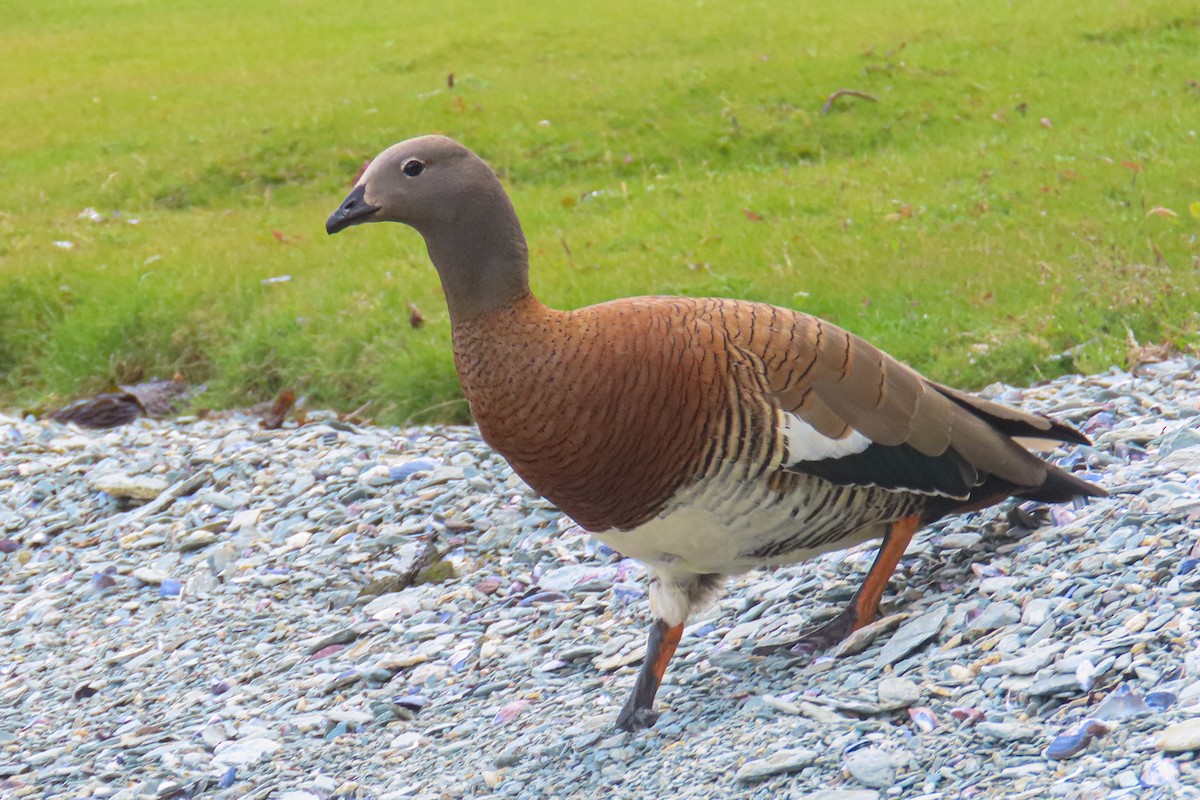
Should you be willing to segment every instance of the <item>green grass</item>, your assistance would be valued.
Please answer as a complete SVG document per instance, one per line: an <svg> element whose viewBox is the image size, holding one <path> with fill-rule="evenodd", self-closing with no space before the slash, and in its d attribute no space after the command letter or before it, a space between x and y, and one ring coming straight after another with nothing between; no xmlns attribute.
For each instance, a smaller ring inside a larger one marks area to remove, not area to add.
<svg viewBox="0 0 1200 800"><path fill-rule="evenodd" d="M726 294L777 303L829 317L938 379L972 388L997 379L1020 382L1125 362L1130 332L1139 342L1194 346L1200 326L1200 3L1190 0L1043 4L956 0L903 4L858 0L840 3L399 2L68 0L38 4L0 0L0 106L6 110L0 157L0 407L34 407L124 381L176 373L209 385L205 405L245 405L291 387L315 405L351 409L367 401L379 421L461 419L444 305L418 236L399 226L370 226L328 239L322 228L363 161L394 141L430 131L454 135L485 156L506 179L531 241L534 287L544 301L564 308L637 293ZM825 116L821 104L838 87L869 92L878 103L843 96ZM424 312L429 324L414 331L407 322L410 301ZM84 207L96 208L106 222L77 218Z"/></svg>

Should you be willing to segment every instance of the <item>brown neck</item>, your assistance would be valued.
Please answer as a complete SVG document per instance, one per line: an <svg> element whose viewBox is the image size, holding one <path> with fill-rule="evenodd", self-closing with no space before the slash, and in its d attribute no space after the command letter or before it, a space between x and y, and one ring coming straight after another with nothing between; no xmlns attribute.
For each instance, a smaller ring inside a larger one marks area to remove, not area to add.
<svg viewBox="0 0 1200 800"><path fill-rule="evenodd" d="M441 221L422 230L430 258L438 271L448 305L453 326L469 321L489 312L509 306L529 295L527 244L515 211L497 180L493 186L482 186L452 219Z"/></svg>

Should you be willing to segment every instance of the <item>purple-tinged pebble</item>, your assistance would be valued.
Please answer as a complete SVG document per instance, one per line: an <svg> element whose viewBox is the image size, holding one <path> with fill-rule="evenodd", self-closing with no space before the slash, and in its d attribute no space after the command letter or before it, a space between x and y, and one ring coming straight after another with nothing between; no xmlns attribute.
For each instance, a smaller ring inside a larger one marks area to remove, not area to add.
<svg viewBox="0 0 1200 800"><path fill-rule="evenodd" d="M1060 527L1068 525L1076 519L1077 515L1069 509L1062 506L1055 506L1050 509L1050 518L1053 524Z"/></svg>
<svg viewBox="0 0 1200 800"><path fill-rule="evenodd" d="M332 644L318 650L311 655L308 660L311 661L315 661L338 653L345 649L345 644Z"/></svg>
<svg viewBox="0 0 1200 800"><path fill-rule="evenodd" d="M1162 712L1171 708L1177 701L1177 696L1171 692L1167 691L1157 691L1147 694L1144 700L1145 704L1151 711L1158 712Z"/></svg>
<svg viewBox="0 0 1200 800"><path fill-rule="evenodd" d="M528 701L522 700L517 700L507 704L500 709L493 719L493 724L506 724L522 714L530 705Z"/></svg>
<svg viewBox="0 0 1200 800"><path fill-rule="evenodd" d="M395 705L405 708L415 713L419 712L427 706L429 702L427 698L421 695L413 694L394 697L391 702Z"/></svg>
<svg viewBox="0 0 1200 800"><path fill-rule="evenodd" d="M90 579L91 589L97 592L102 592L108 590L116 585L116 581L110 574L102 573L95 573Z"/></svg>
<svg viewBox="0 0 1200 800"><path fill-rule="evenodd" d="M993 564L971 563L971 569L974 575L979 578L1004 577L1009 573L1003 568Z"/></svg>
<svg viewBox="0 0 1200 800"><path fill-rule="evenodd" d="M644 590L638 586L630 584L619 583L613 585L613 593L619 599L625 602L631 602L639 599L644 596Z"/></svg>
<svg viewBox="0 0 1200 800"><path fill-rule="evenodd" d="M500 578L493 576L489 576L482 579L475 585L475 589L485 595L490 595L494 593L501 587L502 583Z"/></svg>
<svg viewBox="0 0 1200 800"><path fill-rule="evenodd" d="M182 591L182 583L175 579L167 578L160 584L159 591L159 597L179 597Z"/></svg>
<svg viewBox="0 0 1200 800"><path fill-rule="evenodd" d="M1156 756L1146 763L1139 776L1139 783L1146 787L1155 787L1171 785L1177 782L1180 774L1180 770L1173 760L1160 756Z"/></svg>
<svg viewBox="0 0 1200 800"><path fill-rule="evenodd" d="M1102 736L1108 732L1108 727L1096 720L1089 718L1075 728L1056 736L1044 753L1048 759L1064 760L1075 756L1087 748L1095 738Z"/></svg>
<svg viewBox="0 0 1200 800"><path fill-rule="evenodd" d="M1082 426L1083 432L1089 435L1109 430L1116 423L1117 418L1114 412L1106 410L1102 410L1090 417Z"/></svg>
<svg viewBox="0 0 1200 800"><path fill-rule="evenodd" d="M389 468L389 478L394 482L398 482L406 479L418 472L428 472L437 468L438 464L430 459L419 458Z"/></svg>
<svg viewBox="0 0 1200 800"><path fill-rule="evenodd" d="M97 694L99 690L86 683L78 687L73 694L74 700L79 700L89 698Z"/></svg>
<svg viewBox="0 0 1200 800"><path fill-rule="evenodd" d="M1067 471L1072 471L1074 466L1082 462L1085 457L1080 448L1076 448L1062 458L1055 462L1057 466Z"/></svg>
<svg viewBox="0 0 1200 800"><path fill-rule="evenodd" d="M517 603L517 607L527 607L543 603L552 602L561 602L568 599L567 595L561 592L552 591L540 592L524 598Z"/></svg>
<svg viewBox="0 0 1200 800"><path fill-rule="evenodd" d="M640 574L644 569L639 563L632 559L623 559L617 564L616 568L615 581L619 582L623 582L627 581L629 577Z"/></svg>
<svg viewBox="0 0 1200 800"><path fill-rule="evenodd" d="M698 637L703 637L717 630L717 627L714 623L710 622L702 625L693 631L691 635Z"/></svg>
<svg viewBox="0 0 1200 800"><path fill-rule="evenodd" d="M237 778L237 772L236 767L230 766L225 771L217 783L218 788L225 789L231 787L235 782Z"/></svg>
<svg viewBox="0 0 1200 800"><path fill-rule="evenodd" d="M1196 570L1197 566L1200 566L1200 558L1189 557L1182 560L1179 565L1177 574L1181 576L1189 574Z"/></svg>
<svg viewBox="0 0 1200 800"><path fill-rule="evenodd" d="M969 725L973 725L987 718L985 712L973 707L953 707L950 712L951 717L958 721Z"/></svg>
<svg viewBox="0 0 1200 800"><path fill-rule="evenodd" d="M1151 710L1142 697L1126 690L1119 690L1109 694L1092 712L1092 717L1097 720L1119 720L1149 714Z"/></svg>
<svg viewBox="0 0 1200 800"><path fill-rule="evenodd" d="M20 544L14 540L5 538L6 539L0 539L0 553L11 553L20 549Z"/></svg>
<svg viewBox="0 0 1200 800"><path fill-rule="evenodd" d="M921 731L927 733L932 731L938 727L938 721L932 710L927 707L912 707L907 710L911 720L916 728Z"/></svg>
<svg viewBox="0 0 1200 800"><path fill-rule="evenodd" d="M225 693L231 688L231 684L225 680L218 680L212 687L212 693L215 695L220 695Z"/></svg>

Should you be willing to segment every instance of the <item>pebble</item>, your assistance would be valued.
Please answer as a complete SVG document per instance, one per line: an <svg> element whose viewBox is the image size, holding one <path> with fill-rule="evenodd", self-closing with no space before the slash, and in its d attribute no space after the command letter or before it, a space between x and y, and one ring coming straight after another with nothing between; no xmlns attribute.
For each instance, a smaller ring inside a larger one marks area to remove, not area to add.
<svg viewBox="0 0 1200 800"><path fill-rule="evenodd" d="M1095 739L1109 733L1109 728L1097 720L1087 719L1074 728L1056 736L1045 751L1046 758L1058 760L1071 758L1087 749Z"/></svg>
<svg viewBox="0 0 1200 800"><path fill-rule="evenodd" d="M975 731L982 736L999 741L1021 741L1030 740L1038 736L1040 732L1036 726L1018 723L994 722L986 721L977 723L974 727Z"/></svg>
<svg viewBox="0 0 1200 800"><path fill-rule="evenodd" d="M251 764L262 759L280 748L281 744L275 740L259 737L252 737L240 741L224 743L216 747L211 763L214 768L223 768Z"/></svg>
<svg viewBox="0 0 1200 800"><path fill-rule="evenodd" d="M162 584L168 577L166 572L160 569L156 569L151 567L140 567L133 570L133 577L143 584L156 586Z"/></svg>
<svg viewBox="0 0 1200 800"><path fill-rule="evenodd" d="M813 764L817 758L817 753L811 750L803 749L784 749L775 752L767 758L751 760L742 765L734 776L737 781L747 783L756 782L771 776L798 771Z"/></svg>
<svg viewBox="0 0 1200 800"><path fill-rule="evenodd" d="M868 787L879 789L889 788L895 783L896 769L888 752L878 747L866 747L850 753L844 761L845 771L851 778Z"/></svg>
<svg viewBox="0 0 1200 800"><path fill-rule="evenodd" d="M145 475L130 475L123 473L117 472L99 475L91 481L91 485L94 490L107 493L113 497L136 500L153 500L166 491L169 485L164 479L155 476Z"/></svg>
<svg viewBox="0 0 1200 800"><path fill-rule="evenodd" d="M1175 753L1200 750L1200 717L1194 717L1169 726L1160 733L1156 742L1156 747L1163 752Z"/></svg>
<svg viewBox="0 0 1200 800"><path fill-rule="evenodd" d="M885 710L894 710L908 707L916 703L921 695L920 689L916 683L911 680L900 678L886 678L879 682L877 689L877 694L880 706Z"/></svg>
<svg viewBox="0 0 1200 800"><path fill-rule="evenodd" d="M881 650L879 657L882 664L893 664L936 636L949 612L949 607L943 606L906 622L898 628Z"/></svg>
<svg viewBox="0 0 1200 800"><path fill-rule="evenodd" d="M1021 617L1021 612L1016 604L1010 602L996 601L988 604L982 612L969 625L967 631L969 635L979 636L1018 622Z"/></svg>
<svg viewBox="0 0 1200 800"><path fill-rule="evenodd" d="M642 660L648 612L642 568L599 545L539 498L467 427L381 428L346 424L326 412L309 412L307 424L265 432L246 414L139 421L104 432L0 415L0 795L134 799L162 796L378 798L424 800L440 797L787 797L808 800L1047 796L1057 798L1180 796L1194 783L1200 708L1200 555L1194 535L1200 520L1200 444L1200 362L1182 358L1138 370L1063 378L1034 388L989 387L986 396L1061 416L1090 432L1096 447L1058 449L1050 457L1114 492L1109 498L1011 514L1012 504L939 522L917 535L884 595L885 616L825 654L754 656L758 643L792 638L810 619L842 608L871 566L873 544L730 579L728 593L689 623L657 697L661 717L651 730L627 735L611 726ZM1054 741L1101 717L1110 732L1062 761L1048 757ZM412 571L428 553L446 563L451 574L425 584ZM745 782L739 771L772 760L779 771Z"/></svg>

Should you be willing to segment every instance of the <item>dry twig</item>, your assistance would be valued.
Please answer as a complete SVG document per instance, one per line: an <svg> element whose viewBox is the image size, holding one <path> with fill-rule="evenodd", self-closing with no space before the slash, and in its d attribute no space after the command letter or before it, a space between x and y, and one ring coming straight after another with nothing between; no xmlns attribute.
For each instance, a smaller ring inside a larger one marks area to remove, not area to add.
<svg viewBox="0 0 1200 800"><path fill-rule="evenodd" d="M850 89L841 88L831 94L821 108L821 112L824 116L830 112L835 101L842 96L848 96L855 97L872 102L878 102L877 98L870 94L862 91Z"/></svg>

